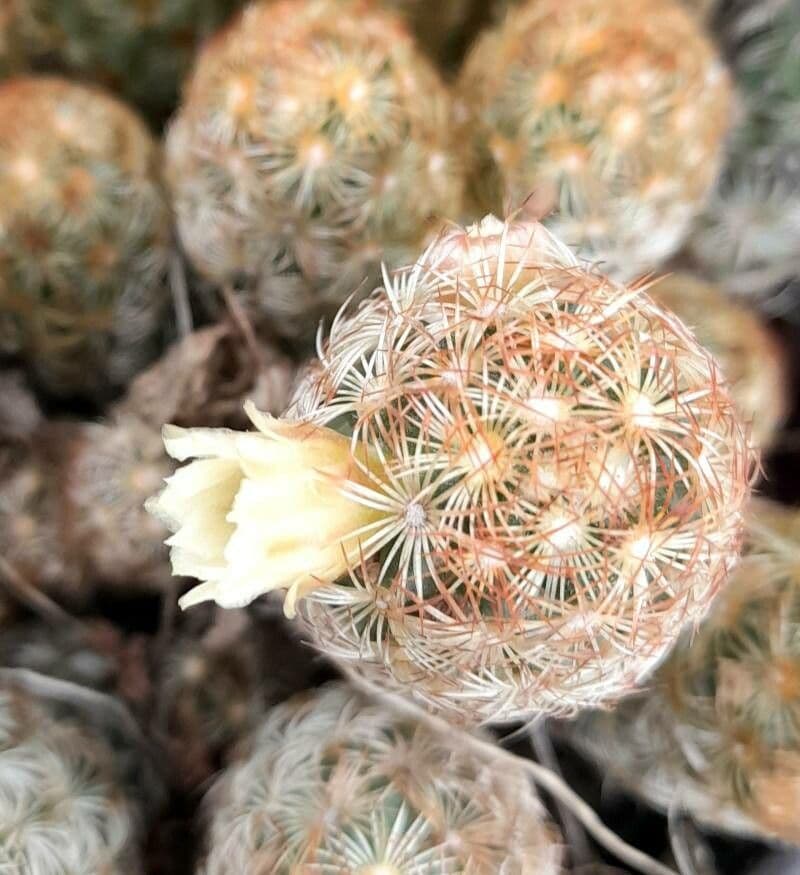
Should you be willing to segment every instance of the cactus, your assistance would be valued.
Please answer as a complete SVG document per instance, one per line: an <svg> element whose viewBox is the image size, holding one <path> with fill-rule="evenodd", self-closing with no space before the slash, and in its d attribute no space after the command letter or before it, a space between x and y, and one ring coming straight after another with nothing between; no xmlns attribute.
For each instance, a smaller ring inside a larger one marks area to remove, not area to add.
<svg viewBox="0 0 800 875"><path fill-rule="evenodd" d="M742 118L733 135L727 169L691 240L693 254L711 276L725 281L732 291L747 294L764 294L782 280L791 278L800 272L800 160L800 76L797 63L797 43L800 36L800 7L795 0L769 0L765 2L738 0L727 13L725 34L732 55L735 77L742 99Z"/></svg>
<svg viewBox="0 0 800 875"><path fill-rule="evenodd" d="M353 314L335 322L320 363L300 382L286 420L273 420L249 407L257 432L166 428L167 451L179 460L200 458L177 471L149 507L173 528L173 571L203 580L181 601L185 607L211 598L226 608L240 606L269 590L287 588L286 613L299 610L321 650L467 721L512 719L535 711L563 712L621 696L666 652L684 623L700 618L735 560L753 457L716 364L681 323L640 292L581 268L571 252L539 224L504 224L492 218L467 231L453 230Z"/></svg>
<svg viewBox="0 0 800 875"><path fill-rule="evenodd" d="M717 359L725 376L731 384L731 393L743 419L752 425L752 439L757 446L765 448L771 445L788 413L789 399L787 395L787 361L777 341L754 312L727 297L721 288L691 275L678 273L649 287L648 291L660 303L673 311L696 332L698 339Z"/></svg>
<svg viewBox="0 0 800 875"><path fill-rule="evenodd" d="M174 468L163 451L158 430L131 417L99 423L46 423L37 433L30 447L6 452L0 478L0 553L27 582L81 603L98 585L134 589L160 587L169 577L167 554L162 542L166 531L142 509L146 498Z"/></svg>
<svg viewBox="0 0 800 875"><path fill-rule="evenodd" d="M163 273L172 235L169 212L157 179L157 148L140 120L125 107L94 89L53 78L12 79L0 86L0 225L0 319L16 328L16 342L44 387L55 393L102 393L125 382L154 352L154 336L161 327L164 299Z"/></svg>
<svg viewBox="0 0 800 875"><path fill-rule="evenodd" d="M578 747L598 761L625 786L659 808L682 806L695 818L716 829L800 842L800 683L800 513L765 502L753 502L748 521L748 553L696 636L685 636L649 684L648 691L625 701L614 713L586 712L565 730Z"/></svg>
<svg viewBox="0 0 800 875"><path fill-rule="evenodd" d="M63 719L55 720L39 702L15 685L2 681L0 685L0 872L62 875L67 872L91 875L134 875L143 871L138 856L138 813L119 785L110 750L102 738L73 722Z"/></svg>
<svg viewBox="0 0 800 875"><path fill-rule="evenodd" d="M294 700L275 709L259 730L251 757L228 770L210 796L209 856L199 870L204 875L224 875L260 871L281 875L302 871L354 872L393 875L400 872L459 873L466 875L491 875L502 872L534 872L538 875L556 875L560 870L558 840L529 784L520 775L452 747L450 740L350 693L345 686L331 686L310 697Z"/></svg>
<svg viewBox="0 0 800 875"><path fill-rule="evenodd" d="M142 587L148 585L159 586L165 582L166 558L162 542L164 530L144 509L144 502L172 471L173 466L163 451L159 431L133 417L119 418L100 423L87 423L76 426L71 451L65 463L63 496L70 521L70 546L73 551L81 553L93 579L110 585Z"/></svg>
<svg viewBox="0 0 800 875"><path fill-rule="evenodd" d="M60 526L60 504L53 471L38 448L0 448L0 557L12 567L16 573L35 585L61 592L75 592L79 586L80 572L78 561L65 551Z"/></svg>
<svg viewBox="0 0 800 875"><path fill-rule="evenodd" d="M167 141L168 172L183 246L198 269L217 283L241 283L256 312L268 315L283 334L301 334L315 330L318 318L368 282L382 258L395 266L407 263L438 217L458 214L460 204L461 176L448 149L450 137L447 94L430 64L417 52L400 19L364 0L285 0L254 5L202 52Z"/></svg>
<svg viewBox="0 0 800 875"><path fill-rule="evenodd" d="M11 6L0 21L0 69L19 71L27 69L56 69L68 75L95 82L116 91L145 111L156 122L172 112L181 82L190 67L195 51L236 9L243 5L243 0L155 0L72 0L68 3L53 3L48 0L12 0Z"/></svg>
<svg viewBox="0 0 800 875"><path fill-rule="evenodd" d="M730 109L728 77L720 58L696 21L674 0L642 0L633 16L627 0L528 0L478 41L467 60L459 84L461 127L464 140L471 144L474 199L479 209L522 208L547 218L548 227L587 258L600 262L606 272L626 280L657 267L681 245L695 216L701 211L717 175Z"/></svg>

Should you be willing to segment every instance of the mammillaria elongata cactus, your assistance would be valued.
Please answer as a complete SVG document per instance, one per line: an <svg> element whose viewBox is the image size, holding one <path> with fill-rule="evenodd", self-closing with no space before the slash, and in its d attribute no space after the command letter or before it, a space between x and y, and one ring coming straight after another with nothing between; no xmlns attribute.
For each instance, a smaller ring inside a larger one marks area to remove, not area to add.
<svg viewBox="0 0 800 875"><path fill-rule="evenodd" d="M481 208L520 208L525 203L540 216L555 211L546 221L560 238L602 264L603 269L626 280L652 270L679 247L703 205L717 175L729 113L729 83L723 64L697 22L674 0L640 0L633 15L628 0L530 0L511 10L500 25L480 38L464 66L459 86L464 136L472 145L473 192Z"/></svg>
<svg viewBox="0 0 800 875"><path fill-rule="evenodd" d="M182 106L167 138L168 170L182 243L196 266L211 279L223 283L240 283L254 298L255 309L267 313L283 333L315 331L319 315L339 306L383 259L398 267L411 261L437 218L459 214L461 182L449 149L448 103L445 90L429 62L418 52L399 18L365 0L283 0L253 4L201 53Z"/></svg>
<svg viewBox="0 0 800 875"><path fill-rule="evenodd" d="M177 471L150 507L172 526L173 570L205 581L184 597L184 606L212 598L225 607L241 606L267 590L285 588L287 614L299 608L320 649L468 720L510 719L534 711L562 712L620 696L664 654L684 624L701 618L735 558L753 458L717 366L684 326L641 293L581 268L572 254L539 224L503 224L491 218L467 231L455 230L438 241L415 267L399 274L352 315L336 322L319 364L299 386L287 420L273 420L250 408L256 432L166 428L166 449L179 460L197 459Z"/></svg>
<svg viewBox="0 0 800 875"><path fill-rule="evenodd" d="M157 147L141 121L122 104L94 89L55 78L12 79L0 86L0 260L0 319L16 325L17 343L39 378L51 392L100 394L124 383L154 352L153 337L161 327L165 297L163 274L171 238L170 214L157 178Z"/></svg>
<svg viewBox="0 0 800 875"><path fill-rule="evenodd" d="M0 685L0 871L36 875L63 875L68 872L90 875L135 875L142 871L136 847L139 826L137 812L119 786L110 750L102 739L78 724L63 719L55 720L27 693L4 681Z"/></svg>
<svg viewBox="0 0 800 875"><path fill-rule="evenodd" d="M675 312L696 334L700 343L716 357L726 378L731 383L731 394L744 420L752 424L752 436L755 444L763 448L769 447L788 413L787 381L787 360L778 343L755 312L728 297L721 287L688 274L678 273L651 285L647 290L657 301Z"/></svg>
<svg viewBox="0 0 800 875"><path fill-rule="evenodd" d="M525 778L456 748L443 736L353 694L341 686L332 686L306 700L298 699L276 708L263 724L249 758L228 770L210 797L213 813L208 840L210 852L200 871L205 875L228 875L260 871L281 875L303 871L395 875L414 872L478 875L513 872L555 875L560 871L558 838L544 819L543 809Z"/></svg>
<svg viewBox="0 0 800 875"><path fill-rule="evenodd" d="M797 511L761 502L752 503L748 531L748 553L696 636L684 638L651 682L652 690L626 700L613 713L586 712L566 731L578 746L607 767L625 786L658 807L684 806L694 817L718 829L772 836L800 843L800 675L800 516Z"/></svg>

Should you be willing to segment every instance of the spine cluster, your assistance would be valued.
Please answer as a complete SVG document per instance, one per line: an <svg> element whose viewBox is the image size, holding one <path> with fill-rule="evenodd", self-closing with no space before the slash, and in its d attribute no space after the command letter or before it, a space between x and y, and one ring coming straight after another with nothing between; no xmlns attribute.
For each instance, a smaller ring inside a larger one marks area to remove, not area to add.
<svg viewBox="0 0 800 875"><path fill-rule="evenodd" d="M396 267L407 264L441 218L459 215L461 180L451 149L447 94L434 69L418 50L399 17L365 0L283 0L254 3L201 53L167 142L168 171L182 243L198 269L216 282L241 285L256 311L271 317L277 330L288 334L314 331L320 315L338 307L356 289L368 290L382 260Z"/></svg>
<svg viewBox="0 0 800 875"><path fill-rule="evenodd" d="M572 739L627 787L658 807L684 806L695 818L717 829L777 838L796 843L800 840L797 812L800 801L800 648L797 631L800 620L800 519L795 511L760 501L752 506L748 527L748 552L704 624L693 638L687 634L649 684L651 691L632 697L611 713L587 712L566 729Z"/></svg>
<svg viewBox="0 0 800 875"><path fill-rule="evenodd" d="M567 3L556 0L531 0L514 6L497 27L481 36L466 62L459 81L463 139L470 143L474 199L483 211L523 208L537 218L543 217L559 237L615 275L628 280L657 267L678 249L704 205L718 173L730 110L730 87L724 65L697 21L675 0L641 0L634 15L627 0L583 0Z"/></svg>
<svg viewBox="0 0 800 875"><path fill-rule="evenodd" d="M337 685L306 698L294 700L273 710L254 739L252 754L241 763L228 769L210 795L209 855L200 871L205 875L225 875L260 870L280 875L303 871L359 872L379 875L421 871L437 875L452 872L481 875L503 872L534 872L538 875L556 875L560 870L558 840L526 779L456 749L445 738L358 697Z"/></svg>
<svg viewBox="0 0 800 875"><path fill-rule="evenodd" d="M164 273L171 243L171 218L157 175L158 150L142 121L118 101L88 87L56 78L21 78L0 84L0 258L0 319L7 337L5 344L19 349L46 390L63 395L102 395L123 384L155 354L157 333L162 329L165 302Z"/></svg>

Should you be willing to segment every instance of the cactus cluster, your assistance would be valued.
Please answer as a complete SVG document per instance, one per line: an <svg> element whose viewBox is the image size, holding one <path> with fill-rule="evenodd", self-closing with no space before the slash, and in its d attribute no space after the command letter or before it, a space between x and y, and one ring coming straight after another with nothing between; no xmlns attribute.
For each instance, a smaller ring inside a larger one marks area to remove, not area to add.
<svg viewBox="0 0 800 875"><path fill-rule="evenodd" d="M142 871L138 850L139 814L119 785L111 751L102 739L77 723L53 718L41 703L14 685L3 680L0 684L0 872L61 875L80 872L89 875L136 875Z"/></svg>
<svg viewBox="0 0 800 875"><path fill-rule="evenodd" d="M728 297L721 287L686 273L677 273L650 286L647 290L657 301L677 314L685 324L694 330L700 343L714 355L731 387L731 394L745 422L750 423L753 442L761 448L768 448L773 442L788 413L787 372L788 362L778 342L755 312Z"/></svg>
<svg viewBox="0 0 800 875"><path fill-rule="evenodd" d="M420 54L399 18L365 0L281 0L255 3L202 51L167 142L168 174L183 246L197 267L213 281L240 285L252 300L254 311L269 316L281 333L302 333L359 287L369 292L368 277L376 276L382 260L396 266L407 263L439 217L459 214L461 179L449 149L448 101L444 87L429 62Z"/></svg>
<svg viewBox="0 0 800 875"><path fill-rule="evenodd" d="M748 553L696 635L685 637L652 679L649 691L626 700L614 713L587 712L566 728L570 737L627 787L658 807L684 806L697 820L717 829L779 838L800 843L800 686L800 518L798 511L759 501L751 507L748 524Z"/></svg>
<svg viewBox="0 0 800 875"><path fill-rule="evenodd" d="M541 226L486 220L478 227L446 233L419 262L334 326L320 362L300 384L286 422L251 412L257 433L169 428L165 432L167 449L177 459L199 458L178 471L151 506L173 529L173 569L205 581L184 598L184 606L211 598L226 607L242 605L270 589L287 588L286 612L298 608L320 649L358 666L383 685L390 678L406 692L470 720L504 720L537 711L562 712L620 696L664 654L685 622L700 619L735 558L753 456L716 364L681 323L642 293L581 268L571 253Z"/></svg>
<svg viewBox="0 0 800 875"><path fill-rule="evenodd" d="M633 15L627 0L531 0L510 10L500 25L480 38L467 60L459 81L460 127L471 148L472 193L480 208L506 211L524 206L538 217L553 213L546 221L559 237L614 275L627 279L656 268L681 245L716 179L729 119L729 82L723 63L699 25L676 0L640 0Z"/></svg>
<svg viewBox="0 0 800 875"><path fill-rule="evenodd" d="M558 840L543 811L526 778L452 747L450 740L349 692L345 687L331 686L316 694L277 707L262 725L249 758L228 770L210 796L209 854L200 871L205 875L232 875L256 871L282 875L303 871L394 875L401 872L450 873L492 875L502 872L534 872L538 875L558 875L560 852Z"/></svg>
<svg viewBox="0 0 800 875"><path fill-rule="evenodd" d="M0 12L0 70L13 73L28 70L53 70L93 82L114 90L139 107L155 121L161 120L174 106L181 82L188 71L198 47L242 4L243 0L112 0L70 0L64 3L47 0L10 0Z"/></svg>
<svg viewBox="0 0 800 875"><path fill-rule="evenodd" d="M749 294L763 294L780 281L795 276L800 268L800 156L800 73L797 62L797 43L800 38L800 7L795 0L738 0L727 13L726 37L730 45L736 82L741 96L742 118L732 138L728 166L709 206L692 237L692 249L707 272L719 279L724 279L733 291Z"/></svg>
<svg viewBox="0 0 800 875"><path fill-rule="evenodd" d="M164 269L171 242L171 217L157 177L158 151L142 122L121 103L93 89L55 78L22 78L0 84L0 313L6 345L19 349L46 390L63 394L102 393L125 382L154 352L154 337L163 325Z"/></svg>

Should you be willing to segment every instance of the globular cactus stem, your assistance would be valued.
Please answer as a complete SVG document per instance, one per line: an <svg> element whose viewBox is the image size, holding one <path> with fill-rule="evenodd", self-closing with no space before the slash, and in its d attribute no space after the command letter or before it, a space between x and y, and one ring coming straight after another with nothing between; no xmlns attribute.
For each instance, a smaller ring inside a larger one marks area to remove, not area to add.
<svg viewBox="0 0 800 875"><path fill-rule="evenodd" d="M242 606L270 589L287 589L286 613L298 611L320 649L368 675L468 721L505 720L536 712L568 712L595 702L612 702L632 687L668 650L684 624L700 620L737 557L743 507L755 459L716 363L682 324L643 293L582 268L570 251L539 224L506 223L490 218L469 230L452 230L352 314L336 320L320 361L299 384L286 419L274 420L249 407L255 432L167 428L166 449L179 461L196 460L178 470L150 506L175 532L170 542L174 572L204 581L183 598L184 607L211 598L226 607Z"/></svg>
<svg viewBox="0 0 800 875"><path fill-rule="evenodd" d="M163 330L166 299L165 270L172 242L171 216L158 177L158 148L141 120L123 104L97 90L55 77L11 79L0 86L0 315L7 346L15 345L46 390L61 395L83 394L103 398L122 385L156 353L159 333Z"/></svg>
<svg viewBox="0 0 800 875"><path fill-rule="evenodd" d="M796 511L759 500L749 510L747 554L697 634L685 636L642 693L625 701L615 712L586 712L564 729L568 737L627 788L658 808L684 807L695 819L716 830L800 842L800 682L800 517Z"/></svg>
<svg viewBox="0 0 800 875"><path fill-rule="evenodd" d="M719 171L731 107L729 79L721 59L700 26L676 0L638 0L635 15L628 0L529 0L513 6L500 24L480 37L465 63L458 86L461 138L471 146L472 193L479 211L524 208L536 218L541 217L557 235L613 275L627 280L652 271L679 248L705 203Z"/></svg>
<svg viewBox="0 0 800 875"><path fill-rule="evenodd" d="M140 839L140 813L119 783L112 752L103 739L74 721L53 718L44 706L22 689L4 680L0 684L0 872L42 875L62 875L67 872L91 875L137 875L143 871L137 846Z"/></svg>
<svg viewBox="0 0 800 875"><path fill-rule="evenodd" d="M453 872L475 875L516 872L556 875L560 870L560 843L529 783L517 773L456 748L445 737L349 692L345 686L331 686L309 697L296 699L275 709L256 735L251 756L225 773L209 797L208 856L199 871L204 875L230 875L259 871L280 875L303 871L323 871L386 875L420 871L436 875Z"/></svg>
<svg viewBox="0 0 800 875"><path fill-rule="evenodd" d="M287 335L313 335L321 315L332 312L364 282L364 293L370 290L367 277L377 277L381 260L404 266L442 218L456 216L460 210L461 174L450 148L452 140L447 94L432 65L421 55L399 17L365 0L282 0L255 3L201 52L183 102L167 138L167 166L181 240L193 264L212 281L238 286L255 313L272 319L275 329Z"/></svg>

